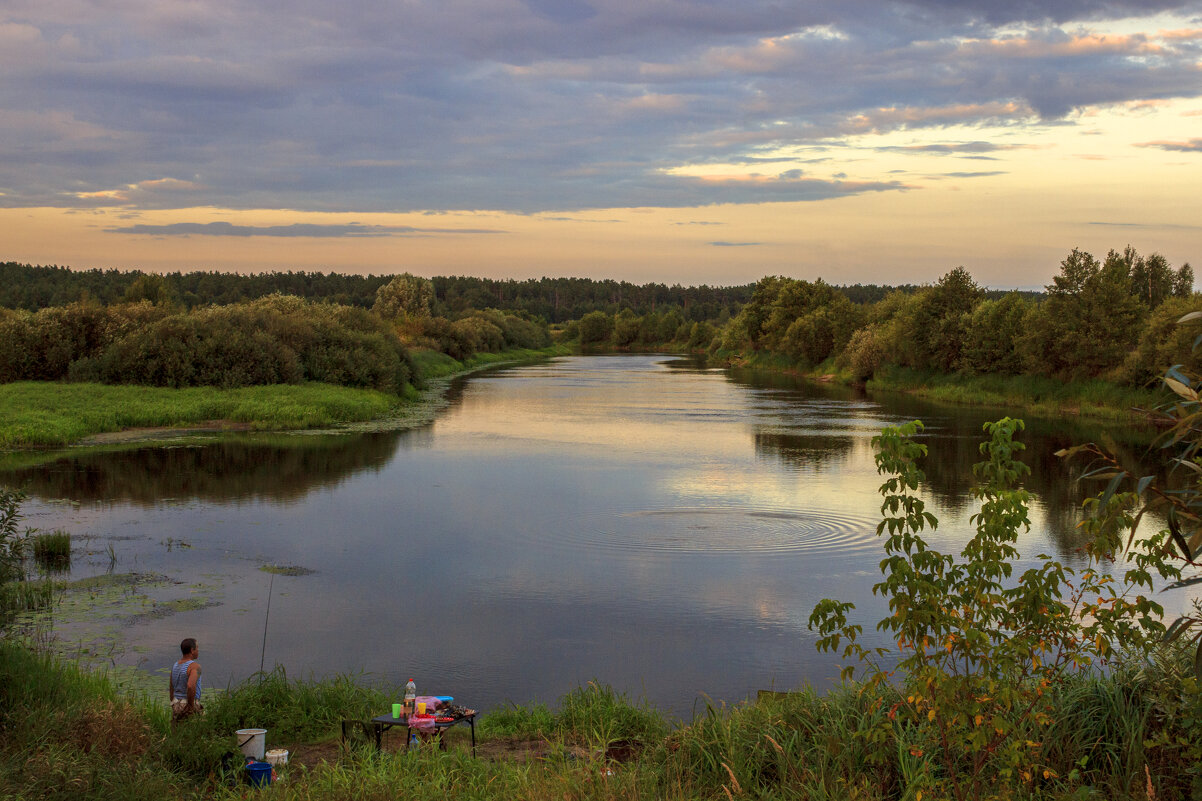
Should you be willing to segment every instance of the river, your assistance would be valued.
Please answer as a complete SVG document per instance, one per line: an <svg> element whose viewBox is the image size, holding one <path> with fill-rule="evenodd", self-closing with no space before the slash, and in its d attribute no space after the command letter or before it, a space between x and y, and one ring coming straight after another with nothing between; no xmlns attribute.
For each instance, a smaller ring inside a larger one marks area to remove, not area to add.
<svg viewBox="0 0 1202 801"><path fill-rule="evenodd" d="M941 525L928 537L935 548L956 552L970 534L972 475L982 423L1004 412L934 406L903 396L876 397L771 374L709 369L688 358L641 355L572 357L474 375L453 385L448 408L429 426L402 432L299 436L227 436L112 451L67 453L50 463L0 474L0 481L27 487L26 522L44 529L65 528L75 540L70 578L134 572L159 578L98 599L83 620L60 611L54 631L59 640L94 660L154 672L167 668L184 636L199 638L207 685L220 687L278 662L292 678L347 673L391 685L414 677L420 692L451 695L475 708L554 700L594 679L685 719L707 702L738 702L759 690L831 685L840 660L817 652L806 621L816 601L828 596L856 602L869 643L883 608L870 589L879 576L879 494L871 440L883 427L918 418L926 423L926 499ZM1077 511L1083 493L1054 451L1089 438L1110 437L1119 448L1138 455L1140 435L1061 421L1031 422L1025 434L1033 528L1019 539L1025 559L1042 552L1078 567ZM266 564L303 568L293 576L263 572Z"/></svg>

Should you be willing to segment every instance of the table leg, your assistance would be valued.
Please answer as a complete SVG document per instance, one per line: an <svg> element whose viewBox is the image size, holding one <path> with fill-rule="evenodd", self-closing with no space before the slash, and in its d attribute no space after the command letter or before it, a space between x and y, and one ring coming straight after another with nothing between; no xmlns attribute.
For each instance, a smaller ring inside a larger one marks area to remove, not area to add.
<svg viewBox="0 0 1202 801"><path fill-rule="evenodd" d="M382 751L382 739L383 725L378 723L373 723L374 729L375 739L377 747L377 752Z"/></svg>
<svg viewBox="0 0 1202 801"><path fill-rule="evenodd" d="M471 732L472 751L473 759L476 755L476 738L474 724L474 715L469 720Z"/></svg>

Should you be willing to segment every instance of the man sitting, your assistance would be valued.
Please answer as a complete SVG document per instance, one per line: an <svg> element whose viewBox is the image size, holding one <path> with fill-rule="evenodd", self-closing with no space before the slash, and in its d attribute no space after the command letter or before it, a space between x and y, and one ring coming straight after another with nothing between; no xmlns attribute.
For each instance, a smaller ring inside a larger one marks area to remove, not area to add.
<svg viewBox="0 0 1202 801"><path fill-rule="evenodd" d="M177 722L195 713L203 713L203 708L200 702L201 694L201 667L198 661L198 646L195 638L186 638L181 643L182 658L172 665L169 686L171 695L172 721Z"/></svg>

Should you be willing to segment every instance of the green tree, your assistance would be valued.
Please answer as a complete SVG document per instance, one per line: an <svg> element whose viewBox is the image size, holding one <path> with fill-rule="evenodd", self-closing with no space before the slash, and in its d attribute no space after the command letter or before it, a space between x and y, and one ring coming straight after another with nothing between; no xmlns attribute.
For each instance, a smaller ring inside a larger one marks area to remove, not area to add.
<svg viewBox="0 0 1202 801"><path fill-rule="evenodd" d="M1117 255L1102 266L1088 253L1074 249L1061 264L1061 271L1046 288L1047 297L1031 320L1021 345L1030 371L1066 378L1096 377L1110 370L1117 371L1126 355L1137 343L1146 308L1133 291L1126 259Z"/></svg>
<svg viewBox="0 0 1202 801"><path fill-rule="evenodd" d="M915 311L914 328L905 334L917 345L918 367L928 367L945 372L950 372L960 367L963 346L968 338L969 318L977 303L984 297L984 293L964 267L957 267L946 274L927 292L923 293Z"/></svg>
<svg viewBox="0 0 1202 801"><path fill-rule="evenodd" d="M157 305L170 305L176 303L176 294L172 286L164 276L156 274L140 274L130 285L124 293L124 301L129 302L148 301Z"/></svg>
<svg viewBox="0 0 1202 801"><path fill-rule="evenodd" d="M373 311L385 319L395 319L402 316L420 318L429 316L434 294L433 283L428 279L421 278L408 273L402 273L377 290Z"/></svg>
<svg viewBox="0 0 1202 801"><path fill-rule="evenodd" d="M1202 298L1190 297L1171 297L1152 312L1142 330L1137 348L1125 359L1123 377L1126 382L1139 385L1160 384L1165 365L1178 365L1181 370L1189 374L1202 374L1202 353L1192 347L1196 332L1189 326L1178 324L1179 319L1192 312L1202 310Z"/></svg>
<svg viewBox="0 0 1202 801"><path fill-rule="evenodd" d="M614 321L612 316L602 311L594 311L583 316L579 322L579 332L581 345L595 345L609 342L613 333Z"/></svg>
<svg viewBox="0 0 1202 801"><path fill-rule="evenodd" d="M1173 284L1173 296L1181 298L1187 298L1192 296L1194 289L1194 275L1193 270L1189 263L1184 263L1174 275Z"/></svg>
<svg viewBox="0 0 1202 801"><path fill-rule="evenodd" d="M622 348L630 347L638 340L641 320L629 309L624 309L614 318L612 335L615 346Z"/></svg>
<svg viewBox="0 0 1202 801"><path fill-rule="evenodd" d="M1016 345L1024 333L1024 321L1030 305L1015 291L997 300L983 300L971 313L967 322L966 339L962 349L960 368L968 373L1017 374L1022 372L1024 362Z"/></svg>

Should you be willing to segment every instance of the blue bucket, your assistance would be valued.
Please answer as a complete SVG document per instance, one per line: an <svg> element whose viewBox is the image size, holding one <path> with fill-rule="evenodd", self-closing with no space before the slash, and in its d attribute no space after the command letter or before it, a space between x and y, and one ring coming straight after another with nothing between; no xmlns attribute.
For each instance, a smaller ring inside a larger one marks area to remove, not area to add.
<svg viewBox="0 0 1202 801"><path fill-rule="evenodd" d="M247 776L248 782L253 786L263 786L270 785L272 768L271 764L266 762L248 762L246 766Z"/></svg>

